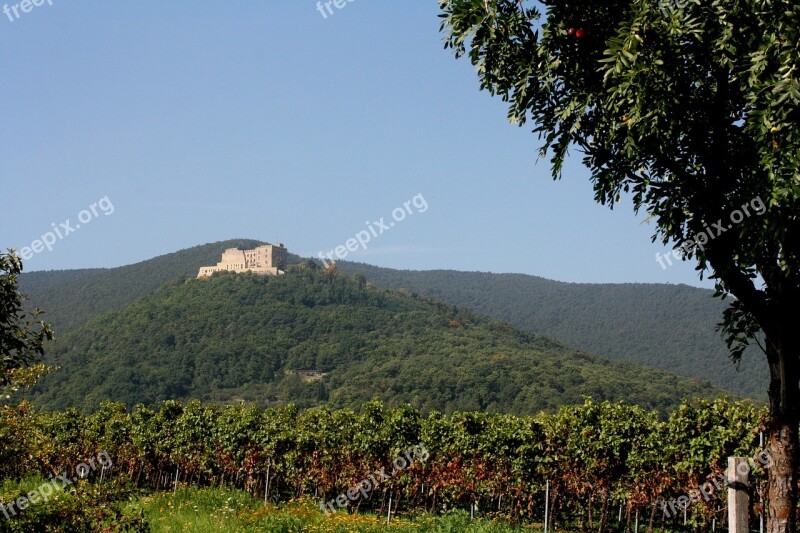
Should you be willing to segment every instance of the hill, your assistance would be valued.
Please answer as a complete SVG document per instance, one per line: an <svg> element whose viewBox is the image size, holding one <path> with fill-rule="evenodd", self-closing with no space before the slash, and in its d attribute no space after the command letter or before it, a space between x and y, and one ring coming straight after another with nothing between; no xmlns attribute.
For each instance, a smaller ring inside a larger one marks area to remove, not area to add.
<svg viewBox="0 0 800 533"><path fill-rule="evenodd" d="M765 400L768 383L768 370L762 353L756 349L746 350L739 372L729 358L725 343L715 330L726 304L712 297L713 291L681 285L655 284L592 284L564 283L528 275L453 271L449 270L425 271L393 270L360 263L338 262L337 267L343 274L360 274L379 287L408 290L436 298L454 305L467 307L531 332L614 359L623 359L664 369L682 376L699 378L731 393Z"/></svg>
<svg viewBox="0 0 800 533"><path fill-rule="evenodd" d="M403 288L461 307L467 307L530 332L548 337L606 357L650 365L687 377L695 377L737 395L765 399L768 381L766 365L760 352L748 349L739 373L727 357L727 349L715 330L725 304L711 297L712 291L684 286L645 284L584 284L564 283L528 275L449 271L402 271L340 261L338 268L343 274L363 274L369 282L384 288ZM45 318L53 323L60 337L101 314L120 309L151 293L165 283L181 276L194 277L200 266L217 263L223 250L230 247L252 248L262 242L251 240L232 240L202 245L119 268L24 273L20 278L21 291L30 296L30 304L46 310ZM290 254L289 262L295 264L302 260Z"/></svg>
<svg viewBox="0 0 800 533"><path fill-rule="evenodd" d="M462 308L456 308L428 298L368 287L365 280L324 271L311 262L291 267L285 276L269 277L223 273L208 279L179 278L122 310L98 317L59 340L46 361L62 369L44 379L34 394L36 401L51 409L75 406L93 409L105 398L130 404L193 398L218 402L246 401L266 406L294 402L304 407L322 403L355 408L376 396L391 405L406 403L423 410L531 413L581 401L587 395L665 410L676 406L682 397L710 397L717 393L710 385L630 363L603 359L530 334Z"/></svg>
<svg viewBox="0 0 800 533"><path fill-rule="evenodd" d="M95 316L121 308L152 292L168 282L182 276L194 277L201 266L216 264L225 249L235 247L246 249L255 247L263 243L255 240L239 239L206 244L164 255L131 265L106 269L88 269L61 271L44 271L25 273L19 278L21 292L28 295L30 306L45 310L45 319L54 326L58 334L66 333L82 325ZM296 263L299 258L291 256L289 262Z"/></svg>

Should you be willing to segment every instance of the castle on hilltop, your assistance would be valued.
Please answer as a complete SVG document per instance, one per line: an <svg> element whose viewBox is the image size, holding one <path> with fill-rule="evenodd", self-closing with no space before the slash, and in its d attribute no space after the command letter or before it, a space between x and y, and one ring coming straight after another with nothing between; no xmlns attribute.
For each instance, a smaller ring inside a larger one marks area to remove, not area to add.
<svg viewBox="0 0 800 533"><path fill-rule="evenodd" d="M282 243L263 245L251 250L240 250L236 248L226 249L222 255L221 261L214 266L200 267L197 278L210 277L214 272L227 271L241 273L250 272L255 274L270 275L277 275L284 274L287 258L287 250Z"/></svg>

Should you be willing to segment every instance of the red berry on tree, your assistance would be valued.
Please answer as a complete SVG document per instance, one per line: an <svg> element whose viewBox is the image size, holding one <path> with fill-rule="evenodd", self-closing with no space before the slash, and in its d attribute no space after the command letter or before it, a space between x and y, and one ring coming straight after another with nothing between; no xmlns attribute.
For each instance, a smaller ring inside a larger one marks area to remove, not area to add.
<svg viewBox="0 0 800 533"><path fill-rule="evenodd" d="M586 32L585 31L583 28L580 28L575 31L575 37L579 38L579 39L584 37Z"/></svg>
<svg viewBox="0 0 800 533"><path fill-rule="evenodd" d="M576 34L576 30L574 27L570 27L567 31L567 35L570 37L574 37Z"/></svg>

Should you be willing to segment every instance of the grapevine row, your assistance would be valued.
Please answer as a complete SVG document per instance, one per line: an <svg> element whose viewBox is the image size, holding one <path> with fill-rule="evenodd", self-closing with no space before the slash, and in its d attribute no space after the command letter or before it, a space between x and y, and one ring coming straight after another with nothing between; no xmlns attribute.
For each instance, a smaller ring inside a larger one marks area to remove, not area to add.
<svg viewBox="0 0 800 533"><path fill-rule="evenodd" d="M138 406L128 411L122 404L104 403L99 410L87 416L75 410L40 412L27 403L0 407L0 480L36 474L50 477L104 450L114 462L112 475L146 490L173 490L175 485L234 486L272 502L308 495L327 502L358 484L367 474L383 468L393 473L350 507L349 512L384 511L391 496L393 509L400 512L433 511L462 508L484 516L502 516L515 521L543 521L546 486L549 481L551 521L599 527L641 511L643 521L659 524L658 502L676 497L724 470L727 456L755 457L759 450L758 434L764 410L749 403L726 400L686 402L665 419L633 405L586 400L584 404L528 417L484 413L423 414L409 407L388 408L377 402L366 403L359 412L321 408L300 411L293 407L263 410L248 406L166 401L156 407ZM700 527L724 516L724 496L693 505L688 520ZM400 452L421 445L428 453L425 461L415 461L398 471L392 463Z"/></svg>

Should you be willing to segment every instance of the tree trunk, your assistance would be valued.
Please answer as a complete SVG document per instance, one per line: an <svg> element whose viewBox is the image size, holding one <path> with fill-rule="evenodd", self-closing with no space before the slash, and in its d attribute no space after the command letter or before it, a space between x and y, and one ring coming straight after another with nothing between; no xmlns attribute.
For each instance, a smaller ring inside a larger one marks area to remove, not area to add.
<svg viewBox="0 0 800 533"><path fill-rule="evenodd" d="M603 501L601 509L601 513L600 520L598 528L598 533L603 533L604 527L607 521L609 500L608 495L604 495Z"/></svg>
<svg viewBox="0 0 800 533"><path fill-rule="evenodd" d="M162 481L162 476L163 464L159 463L159 469L157 478L156 491L157 493L160 488Z"/></svg>
<svg viewBox="0 0 800 533"><path fill-rule="evenodd" d="M652 533L654 529L654 526L655 518L658 507L657 505L653 505L653 506L650 517L648 526L647 533Z"/></svg>
<svg viewBox="0 0 800 533"><path fill-rule="evenodd" d="M551 486L551 503L548 518L549 525L553 526L548 529L549 530L555 531L556 518L560 503L560 492L556 490Z"/></svg>
<svg viewBox="0 0 800 533"><path fill-rule="evenodd" d="M771 380L769 393L770 399L770 413L769 424L771 464L768 470L769 478L768 498L769 502L768 533L797 533L798 478L798 426L800 407L798 360L800 353L800 343L794 339L795 333L791 333L795 327L788 323L789 319L788 313L781 328L784 336L775 341L767 337L766 348Z"/></svg>
<svg viewBox="0 0 800 533"><path fill-rule="evenodd" d="M631 508L630 504L628 504L626 511L626 520L624 532L626 533L630 533Z"/></svg>

